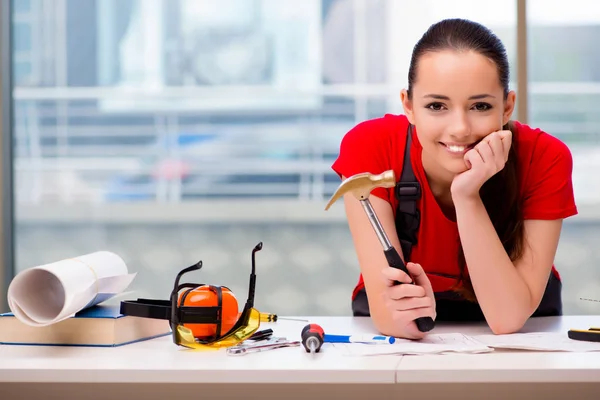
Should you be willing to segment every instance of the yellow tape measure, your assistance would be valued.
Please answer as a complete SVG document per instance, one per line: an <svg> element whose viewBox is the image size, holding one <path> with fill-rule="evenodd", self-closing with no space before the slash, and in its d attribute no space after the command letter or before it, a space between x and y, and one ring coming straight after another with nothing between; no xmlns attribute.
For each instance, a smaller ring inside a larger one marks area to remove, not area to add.
<svg viewBox="0 0 600 400"><path fill-rule="evenodd" d="M573 329L568 330L568 337L574 340L586 341L595 342L600 342L600 328L596 328L592 327L587 330Z"/></svg>

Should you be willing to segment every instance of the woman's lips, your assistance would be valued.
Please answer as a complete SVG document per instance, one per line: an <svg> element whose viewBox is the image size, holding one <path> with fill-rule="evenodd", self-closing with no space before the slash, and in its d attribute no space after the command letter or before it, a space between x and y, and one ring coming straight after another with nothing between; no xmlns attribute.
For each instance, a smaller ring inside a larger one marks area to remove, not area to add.
<svg viewBox="0 0 600 400"><path fill-rule="evenodd" d="M469 150L475 147L480 141L475 141L477 142L469 143L471 144L448 142L440 142L440 143L449 153L459 155L463 155Z"/></svg>
<svg viewBox="0 0 600 400"><path fill-rule="evenodd" d="M475 146L475 143L466 145L452 144L440 143L446 150L452 154L462 155Z"/></svg>

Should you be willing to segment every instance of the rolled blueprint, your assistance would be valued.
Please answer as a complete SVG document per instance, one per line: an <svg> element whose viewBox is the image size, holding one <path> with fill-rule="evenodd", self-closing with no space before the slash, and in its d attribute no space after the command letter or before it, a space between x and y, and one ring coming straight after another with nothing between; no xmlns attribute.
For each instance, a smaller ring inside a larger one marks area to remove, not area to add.
<svg viewBox="0 0 600 400"><path fill-rule="evenodd" d="M116 254L105 251L101 251L30 268L23 271L16 275L9 286L7 295L9 306L15 317L24 323L31 326L46 326L67 319L82 310L107 300L122 292L131 284L136 274L129 274L125 262Z"/></svg>

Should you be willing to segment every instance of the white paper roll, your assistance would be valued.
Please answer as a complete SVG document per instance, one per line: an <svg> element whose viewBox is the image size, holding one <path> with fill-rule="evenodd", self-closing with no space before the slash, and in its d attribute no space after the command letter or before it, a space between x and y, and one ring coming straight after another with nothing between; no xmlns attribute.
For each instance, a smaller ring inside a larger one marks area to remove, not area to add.
<svg viewBox="0 0 600 400"><path fill-rule="evenodd" d="M107 300L124 291L134 279L136 274L129 274L125 262L116 254L106 251L101 251L30 268L17 274L10 284L8 290L8 304L15 317L24 323L33 326L46 326L71 317L77 312Z"/></svg>

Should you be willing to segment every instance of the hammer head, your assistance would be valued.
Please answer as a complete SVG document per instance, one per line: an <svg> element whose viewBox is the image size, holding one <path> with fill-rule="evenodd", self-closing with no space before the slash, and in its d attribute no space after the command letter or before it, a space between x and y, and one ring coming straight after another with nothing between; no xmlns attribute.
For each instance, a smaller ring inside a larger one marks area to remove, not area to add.
<svg viewBox="0 0 600 400"><path fill-rule="evenodd" d="M328 210L333 203L347 193L351 193L359 200L364 200L368 198L372 190L378 187L390 188L396 185L395 175L393 170L389 170L380 174L362 173L354 175L345 179L340 185L329 201L324 210Z"/></svg>

